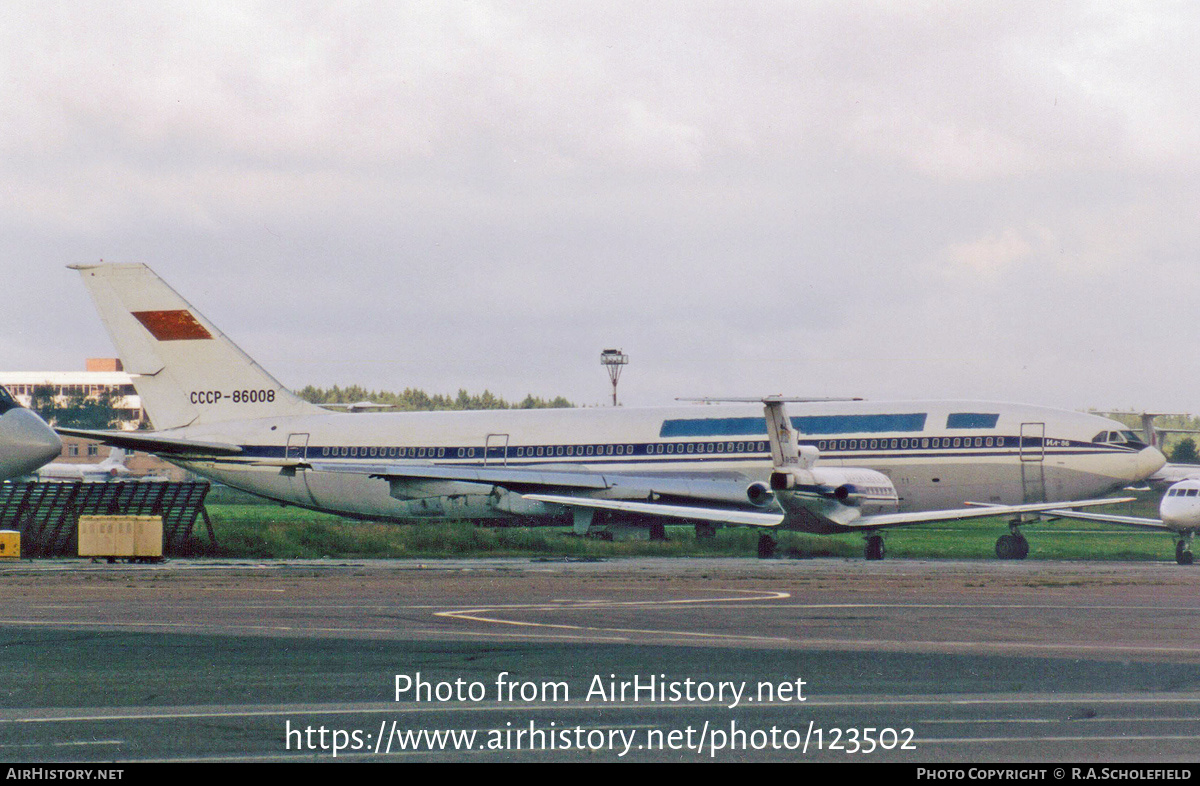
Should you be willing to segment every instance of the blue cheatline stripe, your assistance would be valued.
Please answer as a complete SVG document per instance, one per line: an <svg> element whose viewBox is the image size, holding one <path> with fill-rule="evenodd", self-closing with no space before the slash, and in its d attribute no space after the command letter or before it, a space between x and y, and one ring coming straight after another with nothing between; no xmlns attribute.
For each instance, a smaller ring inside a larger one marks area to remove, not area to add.
<svg viewBox="0 0 1200 786"><path fill-rule="evenodd" d="M791 418L792 423L799 433L805 435L899 433L920 432L924 430L927 413L905 413L901 414L806 416L796 416ZM766 435L766 422L764 417L741 417L737 418L705 418L665 420L660 429L660 437L721 437Z"/></svg>

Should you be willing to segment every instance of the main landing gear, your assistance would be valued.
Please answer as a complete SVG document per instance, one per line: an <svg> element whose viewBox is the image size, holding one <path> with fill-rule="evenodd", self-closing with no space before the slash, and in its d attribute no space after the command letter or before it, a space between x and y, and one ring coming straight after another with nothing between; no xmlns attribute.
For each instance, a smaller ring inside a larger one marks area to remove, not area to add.
<svg viewBox="0 0 1200 786"><path fill-rule="evenodd" d="M1193 563L1194 557L1191 546L1194 533L1188 532L1185 537L1181 537L1176 544L1176 560L1179 565L1189 565Z"/></svg>
<svg viewBox="0 0 1200 786"><path fill-rule="evenodd" d="M758 543L757 551L759 559L770 559L774 556L777 545L777 540L768 534L761 534Z"/></svg>
<svg viewBox="0 0 1200 786"><path fill-rule="evenodd" d="M1001 536L996 543L996 556L1001 559L1024 559L1029 553L1029 543L1020 532L1017 523L1010 523L1010 534Z"/></svg>
<svg viewBox="0 0 1200 786"><path fill-rule="evenodd" d="M883 537L879 535L870 535L865 538L864 556L866 560L882 560L885 556L885 549Z"/></svg>

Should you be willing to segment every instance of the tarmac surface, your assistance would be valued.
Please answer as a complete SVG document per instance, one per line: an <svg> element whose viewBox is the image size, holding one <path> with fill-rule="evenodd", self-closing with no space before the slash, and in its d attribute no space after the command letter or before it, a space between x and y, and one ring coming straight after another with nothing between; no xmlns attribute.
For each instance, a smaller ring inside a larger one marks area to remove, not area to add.
<svg viewBox="0 0 1200 786"><path fill-rule="evenodd" d="M1200 732L1200 569L1170 563L681 559L630 559L596 562L490 559L445 561L177 561L146 567L60 559L0 565L0 759L7 762L280 761L338 760L497 761L572 761L1181 762L1196 761Z"/></svg>

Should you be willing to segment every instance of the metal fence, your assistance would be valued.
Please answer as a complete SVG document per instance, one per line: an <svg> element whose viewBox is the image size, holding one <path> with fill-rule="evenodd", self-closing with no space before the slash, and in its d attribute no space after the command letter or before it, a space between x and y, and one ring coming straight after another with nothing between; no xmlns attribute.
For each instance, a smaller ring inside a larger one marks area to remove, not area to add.
<svg viewBox="0 0 1200 786"><path fill-rule="evenodd" d="M197 518L204 520L210 544L215 545L213 529L204 506L204 500L209 490L208 482L183 482L135 481L127 482L32 481L0 483L0 528L21 531L21 551L23 556L75 556L77 552L77 528L79 515L160 515L163 519L163 553L169 557L186 554Z"/></svg>

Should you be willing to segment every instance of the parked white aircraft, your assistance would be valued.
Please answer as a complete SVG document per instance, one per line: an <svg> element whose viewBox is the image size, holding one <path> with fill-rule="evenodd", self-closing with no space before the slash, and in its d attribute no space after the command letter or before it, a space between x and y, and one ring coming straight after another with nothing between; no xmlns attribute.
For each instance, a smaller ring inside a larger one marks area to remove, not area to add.
<svg viewBox="0 0 1200 786"><path fill-rule="evenodd" d="M468 412L332 413L298 398L276 381L144 265L77 266L157 432L114 432L62 429L62 433L99 439L115 446L151 452L195 472L270 499L353 517L400 520L425 518L559 520L565 504L532 498L537 494L611 500L673 502L718 509L776 504L766 492L773 468L762 404L655 408L515 410ZM795 404L791 424L804 435L801 449L820 486L867 511L881 505L900 514L961 507L966 499L1000 506L1094 497L1143 479L1163 464L1163 456L1131 435L1119 443L1106 438L1120 423L1088 414L1021 405L954 401L882 402L811 400ZM1016 525L997 545L1005 556L1024 556ZM576 530L585 533L593 523L594 510L573 505ZM881 540L870 540L867 554L882 557ZM879 494L856 491L859 485L878 486ZM991 515L1021 512L993 508Z"/></svg>
<svg viewBox="0 0 1200 786"><path fill-rule="evenodd" d="M1050 515L1056 515L1066 518L1094 521L1146 528L1172 533L1176 541L1176 559L1179 564L1192 564L1194 559L1192 548L1193 537L1200 526L1200 478L1191 478L1174 484L1168 488L1160 502L1159 510L1160 518L1155 519L1067 510L1052 511Z"/></svg>
<svg viewBox="0 0 1200 786"><path fill-rule="evenodd" d="M60 439L36 413L22 407L5 388L0 387L0 480L17 477L29 473L59 455L62 448Z"/></svg>
<svg viewBox="0 0 1200 786"><path fill-rule="evenodd" d="M97 463L52 462L38 469L35 474L39 480L68 480L107 481L129 476L129 470L126 465L130 454L126 451L119 448L112 448L109 456Z"/></svg>

